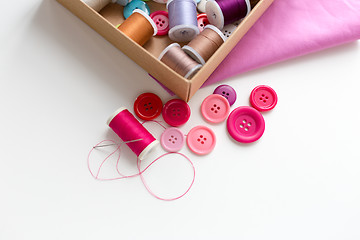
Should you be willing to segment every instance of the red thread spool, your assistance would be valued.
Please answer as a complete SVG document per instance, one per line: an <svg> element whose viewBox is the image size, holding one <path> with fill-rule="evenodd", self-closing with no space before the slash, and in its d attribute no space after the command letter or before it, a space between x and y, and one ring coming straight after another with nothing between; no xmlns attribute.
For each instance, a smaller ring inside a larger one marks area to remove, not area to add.
<svg viewBox="0 0 360 240"><path fill-rule="evenodd" d="M142 161L146 156L153 148L157 146L159 142L155 139L139 121L125 108L123 107L115 111L112 116L108 119L107 123L110 128L123 140L136 155Z"/></svg>

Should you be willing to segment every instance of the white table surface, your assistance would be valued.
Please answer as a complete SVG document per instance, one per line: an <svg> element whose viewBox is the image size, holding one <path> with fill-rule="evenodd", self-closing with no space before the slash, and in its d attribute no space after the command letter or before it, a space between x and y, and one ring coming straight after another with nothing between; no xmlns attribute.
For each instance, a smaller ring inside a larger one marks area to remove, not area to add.
<svg viewBox="0 0 360 240"><path fill-rule="evenodd" d="M94 180L89 173L86 162L87 155L92 146L103 139L117 139L105 123L109 115L121 105L132 109L133 101L139 93L150 91L160 96L164 102L172 98L139 67L75 16L53 0L20 0L15 3L1 3L0 58L1 85L0 90L0 148L0 239L250 239L274 239L278 240L299 239L360 239L360 110L360 41L355 42L253 71L222 81L236 88L238 99L234 106L248 105L248 96L255 85L266 84L272 86L279 96L279 102L274 110L265 114L266 130L262 138L254 144L240 146L228 137L225 124L209 125L201 117L199 109L202 100L214 90L214 85L199 90L189 103L192 110L190 121L181 128L185 133L198 124L209 126L215 131L218 141L217 146L211 154L201 157L194 155L185 146L182 152L190 157L196 169L196 179L193 187L184 198L171 202L157 200L147 192L139 178L105 182ZM184 159L175 156L160 160L145 176L151 186L160 196L173 196L183 191L191 178L191 169ZM125 173L136 172L134 156L126 148L121 158L121 166ZM113 173L114 159L104 167L104 174L109 176ZM154 123L147 126L157 137L162 130Z"/></svg>

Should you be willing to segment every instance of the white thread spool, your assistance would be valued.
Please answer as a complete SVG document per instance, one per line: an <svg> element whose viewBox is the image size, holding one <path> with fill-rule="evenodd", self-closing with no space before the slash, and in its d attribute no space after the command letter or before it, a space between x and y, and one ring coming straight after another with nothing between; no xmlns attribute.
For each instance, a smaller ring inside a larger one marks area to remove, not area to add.
<svg viewBox="0 0 360 240"><path fill-rule="evenodd" d="M83 2L93 9L98 12L107 5L112 2L113 3L117 2L115 1L117 0L82 0Z"/></svg>

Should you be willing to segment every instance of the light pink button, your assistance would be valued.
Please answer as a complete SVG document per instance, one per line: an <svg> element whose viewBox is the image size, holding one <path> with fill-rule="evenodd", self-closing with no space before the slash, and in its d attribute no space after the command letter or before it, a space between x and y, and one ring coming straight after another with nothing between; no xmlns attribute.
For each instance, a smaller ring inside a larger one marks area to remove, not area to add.
<svg viewBox="0 0 360 240"><path fill-rule="evenodd" d="M174 128L169 128L164 131L161 136L160 142L163 148L167 151L172 152L176 152L182 149L183 145L184 147L185 139L184 134L182 133L180 129L173 127Z"/></svg>
<svg viewBox="0 0 360 240"><path fill-rule="evenodd" d="M228 100L222 96L218 94L213 94L205 98L201 106L201 111L204 118L208 121L212 123L218 123L224 121L227 117L230 111L230 106Z"/></svg>
<svg viewBox="0 0 360 240"><path fill-rule="evenodd" d="M255 87L252 91L250 95L250 102L253 107L259 111L268 111L272 109L276 106L278 100L276 92L270 87L265 85L262 85Z"/></svg>
<svg viewBox="0 0 360 240"><path fill-rule="evenodd" d="M187 144L190 150L195 153L199 155L204 155L210 153L214 148L216 144L216 137L214 132L209 128L205 126L197 126L190 130L190 131L187 136Z"/></svg>

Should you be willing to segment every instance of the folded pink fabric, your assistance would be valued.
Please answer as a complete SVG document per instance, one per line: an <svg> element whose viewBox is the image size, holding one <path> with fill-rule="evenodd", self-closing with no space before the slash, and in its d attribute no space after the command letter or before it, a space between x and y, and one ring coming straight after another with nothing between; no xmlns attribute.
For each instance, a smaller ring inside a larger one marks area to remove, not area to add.
<svg viewBox="0 0 360 240"><path fill-rule="evenodd" d="M360 0L275 0L271 6L249 31L219 66L205 83L204 86L214 83L237 74L278 62L324 49L352 41L360 38Z"/></svg>

